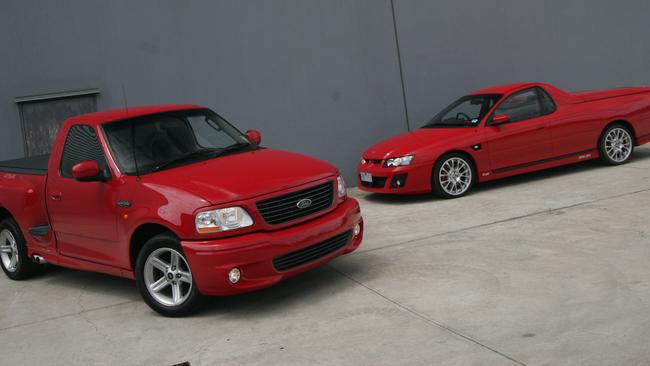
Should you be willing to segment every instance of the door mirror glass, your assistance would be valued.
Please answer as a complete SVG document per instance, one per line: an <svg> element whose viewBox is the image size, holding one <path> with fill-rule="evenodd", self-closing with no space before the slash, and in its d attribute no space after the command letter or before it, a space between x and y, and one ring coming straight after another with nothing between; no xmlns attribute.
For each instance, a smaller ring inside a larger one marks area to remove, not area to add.
<svg viewBox="0 0 650 366"><path fill-rule="evenodd" d="M501 115L497 115L494 117L493 118L491 124L494 125L500 125L506 123L511 122L512 118L508 115L502 114Z"/></svg>
<svg viewBox="0 0 650 366"><path fill-rule="evenodd" d="M259 131L255 130L250 130L246 132L247 137L250 142L256 145L259 145L261 142L261 135Z"/></svg>
<svg viewBox="0 0 650 366"><path fill-rule="evenodd" d="M83 161L76 164L72 167L72 172L73 178L77 180L86 182L91 181L102 181L103 177L98 163L94 161Z"/></svg>

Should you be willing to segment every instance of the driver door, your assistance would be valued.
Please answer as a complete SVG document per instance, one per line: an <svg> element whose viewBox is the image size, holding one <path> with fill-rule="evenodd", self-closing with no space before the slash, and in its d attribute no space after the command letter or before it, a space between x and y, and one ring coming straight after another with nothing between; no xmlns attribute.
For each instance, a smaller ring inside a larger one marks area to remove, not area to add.
<svg viewBox="0 0 650 366"><path fill-rule="evenodd" d="M549 119L545 114L537 88L529 88L513 94L500 103L486 124L485 131L485 138L490 156L491 170L495 173L514 171L530 166L553 156L553 150L548 125ZM506 115L510 117L510 122L497 125L491 124L492 118L498 115Z"/></svg>
<svg viewBox="0 0 650 366"><path fill-rule="evenodd" d="M60 254L97 263L115 265L119 253L117 239L117 182L111 179L104 182L96 181L81 182L72 177L72 167L79 162L93 160L111 176L103 151L94 128L86 125L73 125L68 130L58 170L48 176L47 189L48 208L52 227L56 235Z"/></svg>

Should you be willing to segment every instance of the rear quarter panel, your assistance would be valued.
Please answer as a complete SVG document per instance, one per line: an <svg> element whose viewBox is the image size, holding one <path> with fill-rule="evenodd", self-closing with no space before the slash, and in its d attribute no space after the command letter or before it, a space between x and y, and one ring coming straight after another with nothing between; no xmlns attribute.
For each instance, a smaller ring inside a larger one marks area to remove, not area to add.
<svg viewBox="0 0 650 366"><path fill-rule="evenodd" d="M550 124L553 140L556 147L556 155L588 150L596 148L601 134L607 125L614 121L621 120L627 121L632 125L638 143L646 143L650 138L650 92L598 100L560 105L555 117Z"/></svg>
<svg viewBox="0 0 650 366"><path fill-rule="evenodd" d="M41 247L46 251L55 247L54 238L51 236L38 240L30 236L28 230L31 227L50 223L45 205L45 187L46 175L32 175L0 172L0 206L8 211L13 217L18 224L27 242L28 246L33 246L37 245Z"/></svg>

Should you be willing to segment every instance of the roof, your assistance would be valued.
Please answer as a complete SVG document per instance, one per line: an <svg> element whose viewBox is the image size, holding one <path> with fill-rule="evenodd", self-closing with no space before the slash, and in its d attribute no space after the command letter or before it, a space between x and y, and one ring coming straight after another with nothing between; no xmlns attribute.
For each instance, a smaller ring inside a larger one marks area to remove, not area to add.
<svg viewBox="0 0 650 366"><path fill-rule="evenodd" d="M162 105L144 106L124 108L114 109L75 116L69 119L68 121L76 123L82 123L90 125L97 125L113 121L153 114L174 111L190 109L205 108L204 106L189 104L179 104L177 105Z"/></svg>
<svg viewBox="0 0 650 366"><path fill-rule="evenodd" d="M472 94L507 94L512 91L522 88L535 86L542 85L542 83L528 82L523 83L519 83L509 84L494 86L483 89L469 93Z"/></svg>

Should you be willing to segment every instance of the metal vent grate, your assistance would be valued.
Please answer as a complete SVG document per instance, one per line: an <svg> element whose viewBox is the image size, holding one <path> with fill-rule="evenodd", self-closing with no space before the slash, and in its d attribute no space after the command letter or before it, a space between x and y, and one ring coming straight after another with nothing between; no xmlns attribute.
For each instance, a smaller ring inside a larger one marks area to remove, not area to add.
<svg viewBox="0 0 650 366"><path fill-rule="evenodd" d="M281 224L314 214L327 209L332 206L334 191L334 182L330 182L307 189L256 203L258 210L266 222L273 225Z"/></svg>
<svg viewBox="0 0 650 366"><path fill-rule="evenodd" d="M294 268L326 256L344 247L349 241L352 235L351 230L344 233L312 246L278 257L273 260L273 264L275 269L280 272Z"/></svg>

